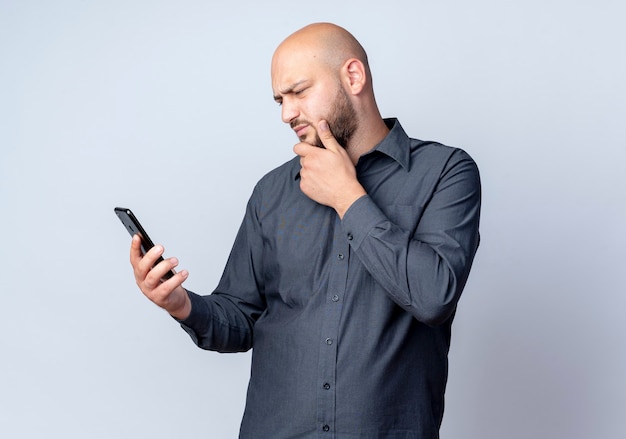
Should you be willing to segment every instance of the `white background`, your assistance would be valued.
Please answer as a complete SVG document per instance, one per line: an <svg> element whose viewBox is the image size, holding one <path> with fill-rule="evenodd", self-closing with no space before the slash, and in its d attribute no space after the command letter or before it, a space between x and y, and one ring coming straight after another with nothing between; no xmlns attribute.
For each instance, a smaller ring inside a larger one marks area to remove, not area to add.
<svg viewBox="0 0 626 439"><path fill-rule="evenodd" d="M139 294L127 260L129 238L112 211L116 205L132 208L152 235L191 272L187 288L209 294L218 281L254 183L269 170L291 158L295 136L283 123L272 99L269 71L271 53L284 36L313 21L333 21L351 30L368 51L382 115L399 117L409 135L462 147L478 161L483 181L482 243L454 325L443 439L626 438L626 256L626 186L623 182L626 156L626 53L625 8L622 1L361 1L16 1L0 0L0 419L2 438L109 438L236 437L243 408L249 368L250 354L224 355L198 350L176 323Z"/></svg>

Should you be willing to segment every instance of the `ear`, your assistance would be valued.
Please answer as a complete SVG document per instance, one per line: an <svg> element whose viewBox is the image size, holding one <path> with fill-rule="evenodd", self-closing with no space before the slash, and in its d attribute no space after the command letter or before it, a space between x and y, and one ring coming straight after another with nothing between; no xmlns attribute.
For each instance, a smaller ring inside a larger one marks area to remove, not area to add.
<svg viewBox="0 0 626 439"><path fill-rule="evenodd" d="M348 59L344 65L343 71L347 84L346 84L351 91L353 95L359 95L367 83L367 75L365 67L361 61L355 58Z"/></svg>

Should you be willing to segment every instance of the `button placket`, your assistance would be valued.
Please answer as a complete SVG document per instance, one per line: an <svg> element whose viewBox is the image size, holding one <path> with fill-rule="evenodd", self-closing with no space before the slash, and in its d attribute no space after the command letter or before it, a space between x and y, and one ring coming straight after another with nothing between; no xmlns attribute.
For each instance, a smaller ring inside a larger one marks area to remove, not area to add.
<svg viewBox="0 0 626 439"><path fill-rule="evenodd" d="M343 308L350 256L350 248L338 217L336 218L334 241L327 262L330 266L322 320L321 321L321 344L319 361L317 415L318 424L323 432L330 432L329 438L334 437L332 427L335 423L336 408L337 358L340 336L339 329Z"/></svg>

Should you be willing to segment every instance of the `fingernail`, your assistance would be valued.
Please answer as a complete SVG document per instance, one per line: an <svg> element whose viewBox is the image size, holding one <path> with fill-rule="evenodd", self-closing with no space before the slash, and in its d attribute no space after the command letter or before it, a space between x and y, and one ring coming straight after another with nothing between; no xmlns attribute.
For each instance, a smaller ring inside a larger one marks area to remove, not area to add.
<svg viewBox="0 0 626 439"><path fill-rule="evenodd" d="M328 128L328 124L325 120L320 122L319 127L320 131L328 131L329 127Z"/></svg>

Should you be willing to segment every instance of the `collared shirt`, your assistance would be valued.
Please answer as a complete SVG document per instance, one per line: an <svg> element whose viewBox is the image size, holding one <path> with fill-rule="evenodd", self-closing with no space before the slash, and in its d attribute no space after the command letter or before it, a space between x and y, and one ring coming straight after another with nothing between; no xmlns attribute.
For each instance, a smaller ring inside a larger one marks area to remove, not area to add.
<svg viewBox="0 0 626 439"><path fill-rule="evenodd" d="M466 282L479 241L480 185L478 170L473 160L461 149L409 138L396 119L385 120L391 131L378 146L358 159L356 175L368 194L356 200L341 220L333 209L314 202L300 190L298 156L266 175L256 184L220 283L212 295L200 296L191 292L192 314L181 324L199 347L224 352L253 350L247 401L240 432L242 438L280 439L293 438L438 438L443 412L451 325L460 294Z"/></svg>

